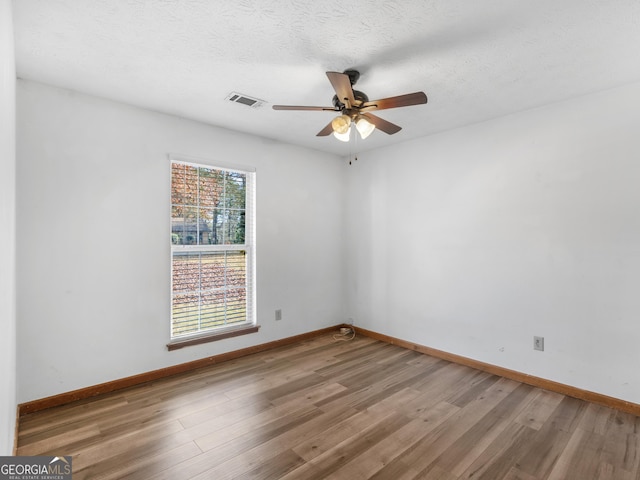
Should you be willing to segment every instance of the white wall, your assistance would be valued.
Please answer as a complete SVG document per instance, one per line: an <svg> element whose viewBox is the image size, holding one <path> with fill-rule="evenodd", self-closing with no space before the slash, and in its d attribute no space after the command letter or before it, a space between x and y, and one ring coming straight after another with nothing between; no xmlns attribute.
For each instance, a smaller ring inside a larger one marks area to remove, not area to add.
<svg viewBox="0 0 640 480"><path fill-rule="evenodd" d="M0 0L0 172L0 274L0 360L0 455L10 455L13 451L16 411L16 289L15 264L15 216L16 212L15 165L15 66L11 1L7 0Z"/></svg>
<svg viewBox="0 0 640 480"><path fill-rule="evenodd" d="M24 402L333 325L343 322L343 212L345 164L337 157L201 124L31 82L18 81L17 133L18 335L18 401ZM222 162L256 166L257 174L257 284L259 333L167 352L170 313L169 168L167 154L171 152ZM283 320L275 322L274 309L283 310Z"/></svg>
<svg viewBox="0 0 640 480"><path fill-rule="evenodd" d="M640 404L638 369L640 362L640 109L640 84L635 84L432 136L405 144L359 155L359 161L349 170L348 197L350 227L348 247L348 316L362 327L438 349ZM545 336L546 350L540 353L532 349L533 335Z"/></svg>

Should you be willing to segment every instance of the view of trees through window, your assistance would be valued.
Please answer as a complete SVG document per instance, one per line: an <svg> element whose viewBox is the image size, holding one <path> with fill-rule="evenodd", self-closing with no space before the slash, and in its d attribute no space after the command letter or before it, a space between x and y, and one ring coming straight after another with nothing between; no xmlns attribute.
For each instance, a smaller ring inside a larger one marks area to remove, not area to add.
<svg viewBox="0 0 640 480"><path fill-rule="evenodd" d="M172 336L177 336L202 332L224 326L247 322L247 251L245 245L245 224L247 189L247 174L239 172L176 162L172 162L171 193L172 294Z"/></svg>
<svg viewBox="0 0 640 480"><path fill-rule="evenodd" d="M203 244L244 244L246 189L246 174L237 172L173 163L171 188L172 204L172 243L184 245Z"/></svg>

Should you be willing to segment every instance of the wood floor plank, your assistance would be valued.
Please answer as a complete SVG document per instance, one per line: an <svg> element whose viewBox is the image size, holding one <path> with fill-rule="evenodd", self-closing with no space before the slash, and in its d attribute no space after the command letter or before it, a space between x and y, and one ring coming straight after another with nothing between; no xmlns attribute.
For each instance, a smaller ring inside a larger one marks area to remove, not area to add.
<svg viewBox="0 0 640 480"><path fill-rule="evenodd" d="M384 408L373 408L365 411L358 411L352 410L356 413L329 428L312 435L306 440L295 445L293 449L296 453L307 461L310 461L328 451L345 440L345 438L351 438L364 430L369 426L383 420L391 411Z"/></svg>
<svg viewBox="0 0 640 480"><path fill-rule="evenodd" d="M272 419L268 422L263 424L256 424L252 430L244 434L230 440L221 445L217 445L213 453L219 462L223 462L239 453L243 452L280 435L282 433L298 425L304 424L311 419L321 415L323 411L313 406L304 405L303 407L286 413L281 416ZM204 441L209 437L204 437L195 441L204 452L211 451L211 442Z"/></svg>
<svg viewBox="0 0 640 480"><path fill-rule="evenodd" d="M537 396L531 403L515 420L516 422L534 429L539 430L553 412L564 397L563 395L553 392L537 389Z"/></svg>
<svg viewBox="0 0 640 480"><path fill-rule="evenodd" d="M451 473L457 477L462 475L467 468L507 430L520 410L530 403L535 394L534 388L526 385L520 385L503 399L482 418L460 437L435 460L434 464Z"/></svg>
<svg viewBox="0 0 640 480"><path fill-rule="evenodd" d="M627 475L627 472L640 471L640 434L629 433L625 435L610 434L605 436L605 440L600 457L601 463L605 463L609 465L615 465L620 476Z"/></svg>
<svg viewBox="0 0 640 480"><path fill-rule="evenodd" d="M369 448L359 456L352 459L341 468L335 472L335 476L341 478L357 480L364 480L370 478L427 434L429 430L425 429L425 419L414 419L375 445Z"/></svg>
<svg viewBox="0 0 640 480"><path fill-rule="evenodd" d="M582 480L586 478L597 478L599 469L600 460L600 456L605 440L603 436L599 434L580 429L577 429L570 439L547 477L548 480Z"/></svg>
<svg viewBox="0 0 640 480"><path fill-rule="evenodd" d="M192 480L206 480L211 478L224 479L242 478L246 473L260 465L270 464L276 456L280 455L283 451L291 449L295 445L298 438L304 439L306 435L310 435L315 431L322 430L326 424L330 425L334 418L331 414L327 417L317 417L308 423L272 439L257 446L250 450L241 453L223 463L211 462L209 458L204 460L210 466ZM172 474L163 474L157 480L172 479L176 476ZM344 410L342 414L353 415L355 411ZM340 417L340 421L345 419Z"/></svg>
<svg viewBox="0 0 640 480"><path fill-rule="evenodd" d="M322 411L312 405L303 404L297 408L272 408L264 411L243 421L233 424L222 430L215 431L196 439L196 443L204 453L215 448L215 455L223 462L227 456L242 451L267 440L278 433L283 427L290 428L292 424L321 415ZM225 450L231 453L224 454Z"/></svg>
<svg viewBox="0 0 640 480"><path fill-rule="evenodd" d="M151 478L154 473L163 471L173 466L181 463L202 453L193 441L174 447L172 443L160 444L150 444L143 448L131 448L116 456L81 467L76 464L76 457L73 458L73 480L110 480L125 479L130 480Z"/></svg>
<svg viewBox="0 0 640 480"><path fill-rule="evenodd" d="M243 435L221 445L217 448L206 451L190 460L160 472L153 477L157 479L195 479L202 475L202 478L224 478L229 472L233 472L238 466L237 462L241 462L242 474L255 468L264 463L244 455L280 436L286 430L305 423L311 419L320 415L320 410L304 409L278 419L257 429L256 433ZM277 457L284 451L291 448L284 448L279 450L271 449L268 454L269 459Z"/></svg>
<svg viewBox="0 0 640 480"><path fill-rule="evenodd" d="M29 443L40 434L40 438L50 436L55 429L59 427L74 429L81 427L84 422L88 423L98 416L103 415L108 415L127 405L127 400L118 391L118 394L79 401L75 403L41 411L36 415L28 414L20 417L20 427L19 434L21 443Z"/></svg>
<svg viewBox="0 0 640 480"><path fill-rule="evenodd" d="M422 393L410 387L405 387L380 399L375 406L379 408L400 412L406 415L407 413L406 404L414 400Z"/></svg>
<svg viewBox="0 0 640 480"><path fill-rule="evenodd" d="M403 390L421 382L424 378L431 374L426 372L421 372L412 366L411 368L402 369L391 374L389 378L385 378L378 382L369 384L369 394L353 405L357 409L362 410L374 405Z"/></svg>
<svg viewBox="0 0 640 480"><path fill-rule="evenodd" d="M155 480L294 479L471 480L584 480L640 480L640 417L547 391L359 335L349 343L324 335L262 352L22 417L19 425L18 454L74 456L74 478L81 480Z"/></svg>
<svg viewBox="0 0 640 480"><path fill-rule="evenodd" d="M512 466L517 464L517 460L522 457L529 447L536 431L517 422L513 422L493 440L472 463L468 465L467 469L457 477L461 480L492 480L506 478L515 473L512 470Z"/></svg>
<svg viewBox="0 0 640 480"><path fill-rule="evenodd" d="M437 466L424 471L420 472L413 477L413 480L457 480L457 477L450 473L444 470Z"/></svg>
<svg viewBox="0 0 640 480"><path fill-rule="evenodd" d="M298 371L285 374L285 375L275 373L272 375L265 374L262 378L256 378L251 382L234 389L225 391L225 395L231 399L235 399L247 396L257 395L275 388L285 385L285 386L294 381L309 377L308 372L302 371Z"/></svg>
<svg viewBox="0 0 640 480"><path fill-rule="evenodd" d="M215 455L215 450L195 458L194 462L198 464L194 469L200 473L193 475L194 468L190 464L167 470L153 478L159 480L173 480L179 478L197 479L199 477L203 479L214 478L240 478L246 472L260 465L270 462L272 458L317 434L331 428L336 424L354 416L358 411L342 406L337 406L333 409L324 410L322 415L314 417L305 423L301 423L275 437L263 442L250 449L235 456L225 462L220 462ZM186 475L182 476L186 471Z"/></svg>
<svg viewBox="0 0 640 480"><path fill-rule="evenodd" d="M475 376L475 372L469 368L451 364L446 361L441 364L435 364L427 368L430 374L426 377L427 381L411 386L415 389L422 392L420 396L409 402L405 406L408 415L420 416L425 411L445 400L455 397L458 391L465 389L470 379Z"/></svg>
<svg viewBox="0 0 640 480"><path fill-rule="evenodd" d="M283 477L282 480L300 479L311 480L322 480L334 475L336 471L388 437L411 421L408 418L395 412L366 427L353 436L347 438L319 456L314 458L298 469Z"/></svg>
<svg viewBox="0 0 640 480"><path fill-rule="evenodd" d="M329 398L346 390L348 388L336 382L323 381L323 383L311 385L306 388L292 392L290 391L286 391L280 396L271 400L271 403L275 405L283 405L289 403L298 403L301 401L311 404L316 404L327 398Z"/></svg>
<svg viewBox="0 0 640 480"><path fill-rule="evenodd" d="M271 407L271 402L259 395L257 396L249 396L221 403L216 403L207 408L183 415L178 419L186 429L196 426L201 427L205 422L209 430L214 431L241 419Z"/></svg>
<svg viewBox="0 0 640 480"><path fill-rule="evenodd" d="M412 466L420 471L430 466L440 455L479 421L507 396L520 385L516 382L500 380L486 390L486 395L469 403L441 424L432 432L419 441L410 449L398 457L378 473L383 479L385 469L392 469L394 462L401 461Z"/></svg>
<svg viewBox="0 0 640 480"><path fill-rule="evenodd" d="M586 402L568 397L564 397L542 428L537 432L532 441L529 449L518 462L519 469L535 477L546 478L552 470L555 464L570 440L573 433L586 407Z"/></svg>
<svg viewBox="0 0 640 480"><path fill-rule="evenodd" d="M285 450L285 451L275 456L270 462L262 464L243 474L243 478L247 479L266 480L279 480L288 473L303 465L305 461L302 459L291 450Z"/></svg>
<svg viewBox="0 0 640 480"><path fill-rule="evenodd" d="M463 407L479 396L488 388L498 381L500 377L483 372L474 372L474 375L470 379L467 388L458 391L448 399L449 402L459 407Z"/></svg>
<svg viewBox="0 0 640 480"><path fill-rule="evenodd" d="M585 401L569 397L564 397L552 414L551 420L554 427L562 431L570 433L576 429L582 418L588 405Z"/></svg>
<svg viewBox="0 0 640 480"><path fill-rule="evenodd" d="M505 477L501 477L505 480L541 480L538 478L530 475L520 470L516 467L512 467L509 471Z"/></svg>
<svg viewBox="0 0 640 480"><path fill-rule="evenodd" d="M65 433L53 434L49 437L43 438L31 443L25 444L19 444L18 449L18 455L23 455L27 456L32 455L47 454L51 452L59 452L60 450L68 448L69 445L79 442L84 442L90 439L99 439L101 433L98 427L94 424L90 424Z"/></svg>
<svg viewBox="0 0 640 480"><path fill-rule="evenodd" d="M124 432L113 433L108 436L102 435L102 441L82 442L78 445L71 444L67 447L75 451L73 463L75 468L81 469L97 463L105 461L117 456L126 455L138 450L153 451L153 446L148 446L149 438L158 439L157 444L167 444L176 445L171 441L175 435L183 430L182 425L176 420L164 423L156 423L145 426L139 425L137 429L130 429ZM169 442L162 442L158 440L168 438Z"/></svg>
<svg viewBox="0 0 640 480"><path fill-rule="evenodd" d="M180 401L164 402L163 403L136 409L134 408L124 407L119 411L115 411L107 416L102 416L93 420L104 436L123 435L129 432L134 432L140 428L145 428L157 424L162 424L177 421L192 411L196 412L201 411L207 408L207 403L214 405L227 405L228 400L222 401L217 397L214 399L204 400L200 402L191 402L185 401L184 405Z"/></svg>

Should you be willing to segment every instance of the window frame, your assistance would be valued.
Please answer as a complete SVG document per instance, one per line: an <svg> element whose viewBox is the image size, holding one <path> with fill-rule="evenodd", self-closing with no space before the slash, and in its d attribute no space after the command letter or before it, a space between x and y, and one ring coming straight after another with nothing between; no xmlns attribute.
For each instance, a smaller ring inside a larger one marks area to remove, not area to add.
<svg viewBox="0 0 640 480"><path fill-rule="evenodd" d="M259 328L256 317L255 232L256 217L255 212L256 172L254 167L239 165L233 165L182 155L169 154L169 233L173 234L172 200L171 193L173 164L180 164L198 168L212 169L227 172L240 173L245 175L246 183L245 189L244 230L244 244L207 244L201 245L173 244L170 237L170 297L169 341L167 345L168 350L174 350L187 346L200 344L246 334L258 332ZM175 252L199 253L238 252L244 250L246 259L245 286L247 308L245 321L180 335L173 335L173 264Z"/></svg>

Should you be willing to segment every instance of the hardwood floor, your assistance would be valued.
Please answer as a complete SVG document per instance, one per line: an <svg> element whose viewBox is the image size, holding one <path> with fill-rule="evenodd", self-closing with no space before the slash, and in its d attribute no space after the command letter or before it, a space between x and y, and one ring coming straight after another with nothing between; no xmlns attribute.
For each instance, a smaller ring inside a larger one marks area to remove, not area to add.
<svg viewBox="0 0 640 480"><path fill-rule="evenodd" d="M121 391L24 416L20 419L18 455L73 455L74 479L260 479L385 479L588 480L640 480L640 417L553 393L364 337L345 342L328 335Z"/></svg>

